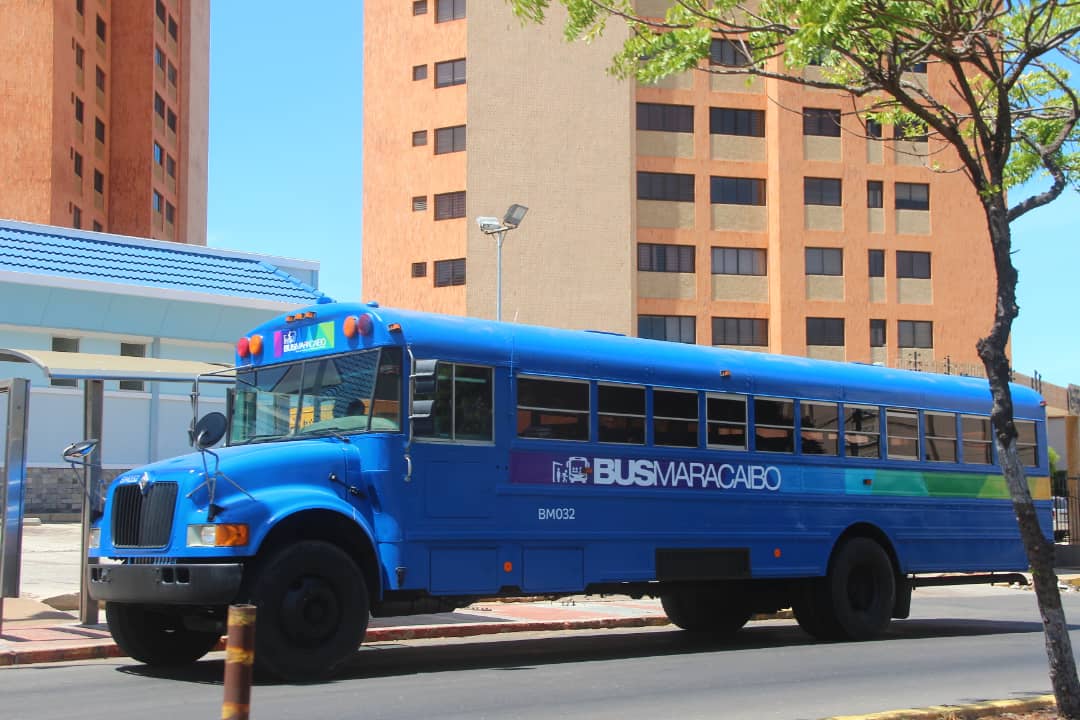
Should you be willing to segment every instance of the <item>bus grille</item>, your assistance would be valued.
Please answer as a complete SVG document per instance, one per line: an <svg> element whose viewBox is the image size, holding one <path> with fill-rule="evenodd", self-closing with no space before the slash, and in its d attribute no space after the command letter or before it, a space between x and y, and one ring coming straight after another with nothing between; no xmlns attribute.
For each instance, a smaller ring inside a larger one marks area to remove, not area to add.
<svg viewBox="0 0 1080 720"><path fill-rule="evenodd" d="M130 484L117 487L113 502L112 524L114 545L118 547L163 547L168 544L172 529L175 502L178 494L178 484L174 482L161 482L148 485L144 495L138 484Z"/></svg>

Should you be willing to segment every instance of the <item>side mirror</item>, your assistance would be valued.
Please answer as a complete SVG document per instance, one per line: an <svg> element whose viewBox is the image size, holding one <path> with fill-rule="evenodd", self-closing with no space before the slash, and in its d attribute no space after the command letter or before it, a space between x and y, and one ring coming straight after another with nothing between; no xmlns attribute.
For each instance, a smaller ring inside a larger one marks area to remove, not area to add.
<svg viewBox="0 0 1080 720"><path fill-rule="evenodd" d="M88 439L83 441L78 442L68 445L63 451L62 456L65 461L72 464L85 465L89 463L89 457L96 448L99 441L98 439Z"/></svg>
<svg viewBox="0 0 1080 720"><path fill-rule="evenodd" d="M433 359L416 359L414 365L414 371L412 377L415 395L434 395L437 388L437 360Z"/></svg>
<svg viewBox="0 0 1080 720"><path fill-rule="evenodd" d="M227 419L223 413L215 411L207 414L198 421L193 429L194 443L199 450L204 450L214 445L224 437L227 427Z"/></svg>

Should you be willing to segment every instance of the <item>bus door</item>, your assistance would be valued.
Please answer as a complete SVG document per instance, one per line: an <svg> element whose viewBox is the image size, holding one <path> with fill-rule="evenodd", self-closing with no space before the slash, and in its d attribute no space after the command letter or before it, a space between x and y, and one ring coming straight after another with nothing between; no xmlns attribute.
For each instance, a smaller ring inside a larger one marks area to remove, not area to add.
<svg viewBox="0 0 1080 720"><path fill-rule="evenodd" d="M450 362L418 360L415 407L424 409L428 417L413 419L414 440L411 449L414 504L410 509L410 525L429 548L430 590L436 593L456 593L495 592L498 588L496 544L491 535L495 520L497 480L504 469L494 443L494 371L493 367ZM421 382L426 370L433 375Z"/></svg>

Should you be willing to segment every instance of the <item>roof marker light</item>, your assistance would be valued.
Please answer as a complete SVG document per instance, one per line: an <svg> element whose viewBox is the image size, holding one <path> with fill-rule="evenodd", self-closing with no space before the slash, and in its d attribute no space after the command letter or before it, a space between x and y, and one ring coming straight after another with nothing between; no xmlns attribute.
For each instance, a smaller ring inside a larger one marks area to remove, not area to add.
<svg viewBox="0 0 1080 720"><path fill-rule="evenodd" d="M239 357L246 358L250 355L249 339L246 336L239 339L236 344L236 350Z"/></svg>
<svg viewBox="0 0 1080 720"><path fill-rule="evenodd" d="M731 377L731 371L727 369L725 369L720 371L720 376L723 378L727 378Z"/></svg>
<svg viewBox="0 0 1080 720"><path fill-rule="evenodd" d="M263 349L263 337L259 334L253 334L249 340L249 346L252 356L261 354Z"/></svg>
<svg viewBox="0 0 1080 720"><path fill-rule="evenodd" d="M349 315L344 319L343 326L343 333L347 339L356 336L358 330L357 326L358 322L357 316L353 315Z"/></svg>
<svg viewBox="0 0 1080 720"><path fill-rule="evenodd" d="M401 332L403 327L398 323L392 323L387 326L389 332Z"/></svg>
<svg viewBox="0 0 1080 720"><path fill-rule="evenodd" d="M303 318L306 319L314 319L316 316L315 312L311 311L308 311L303 314ZM299 313L298 316L299 318Z"/></svg>

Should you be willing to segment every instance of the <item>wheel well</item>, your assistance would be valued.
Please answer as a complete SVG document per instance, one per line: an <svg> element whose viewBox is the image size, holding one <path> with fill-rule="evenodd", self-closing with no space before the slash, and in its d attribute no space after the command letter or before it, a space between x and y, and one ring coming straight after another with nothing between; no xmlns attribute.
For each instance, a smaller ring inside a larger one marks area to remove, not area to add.
<svg viewBox="0 0 1080 720"><path fill-rule="evenodd" d="M837 549L847 540L854 537L864 537L875 541L885 550L888 555L894 571L897 576L902 575L901 567L893 545L886 534L878 527L869 523L856 523L845 530L837 539L830 556L830 565Z"/></svg>
<svg viewBox="0 0 1080 720"><path fill-rule="evenodd" d="M349 554L363 573L368 592L373 601L381 596L381 577L375 551L370 539L359 526L343 515L329 510L307 510L290 515L277 523L265 537L258 551L259 559L265 558L282 546L305 540L320 540L334 544Z"/></svg>

